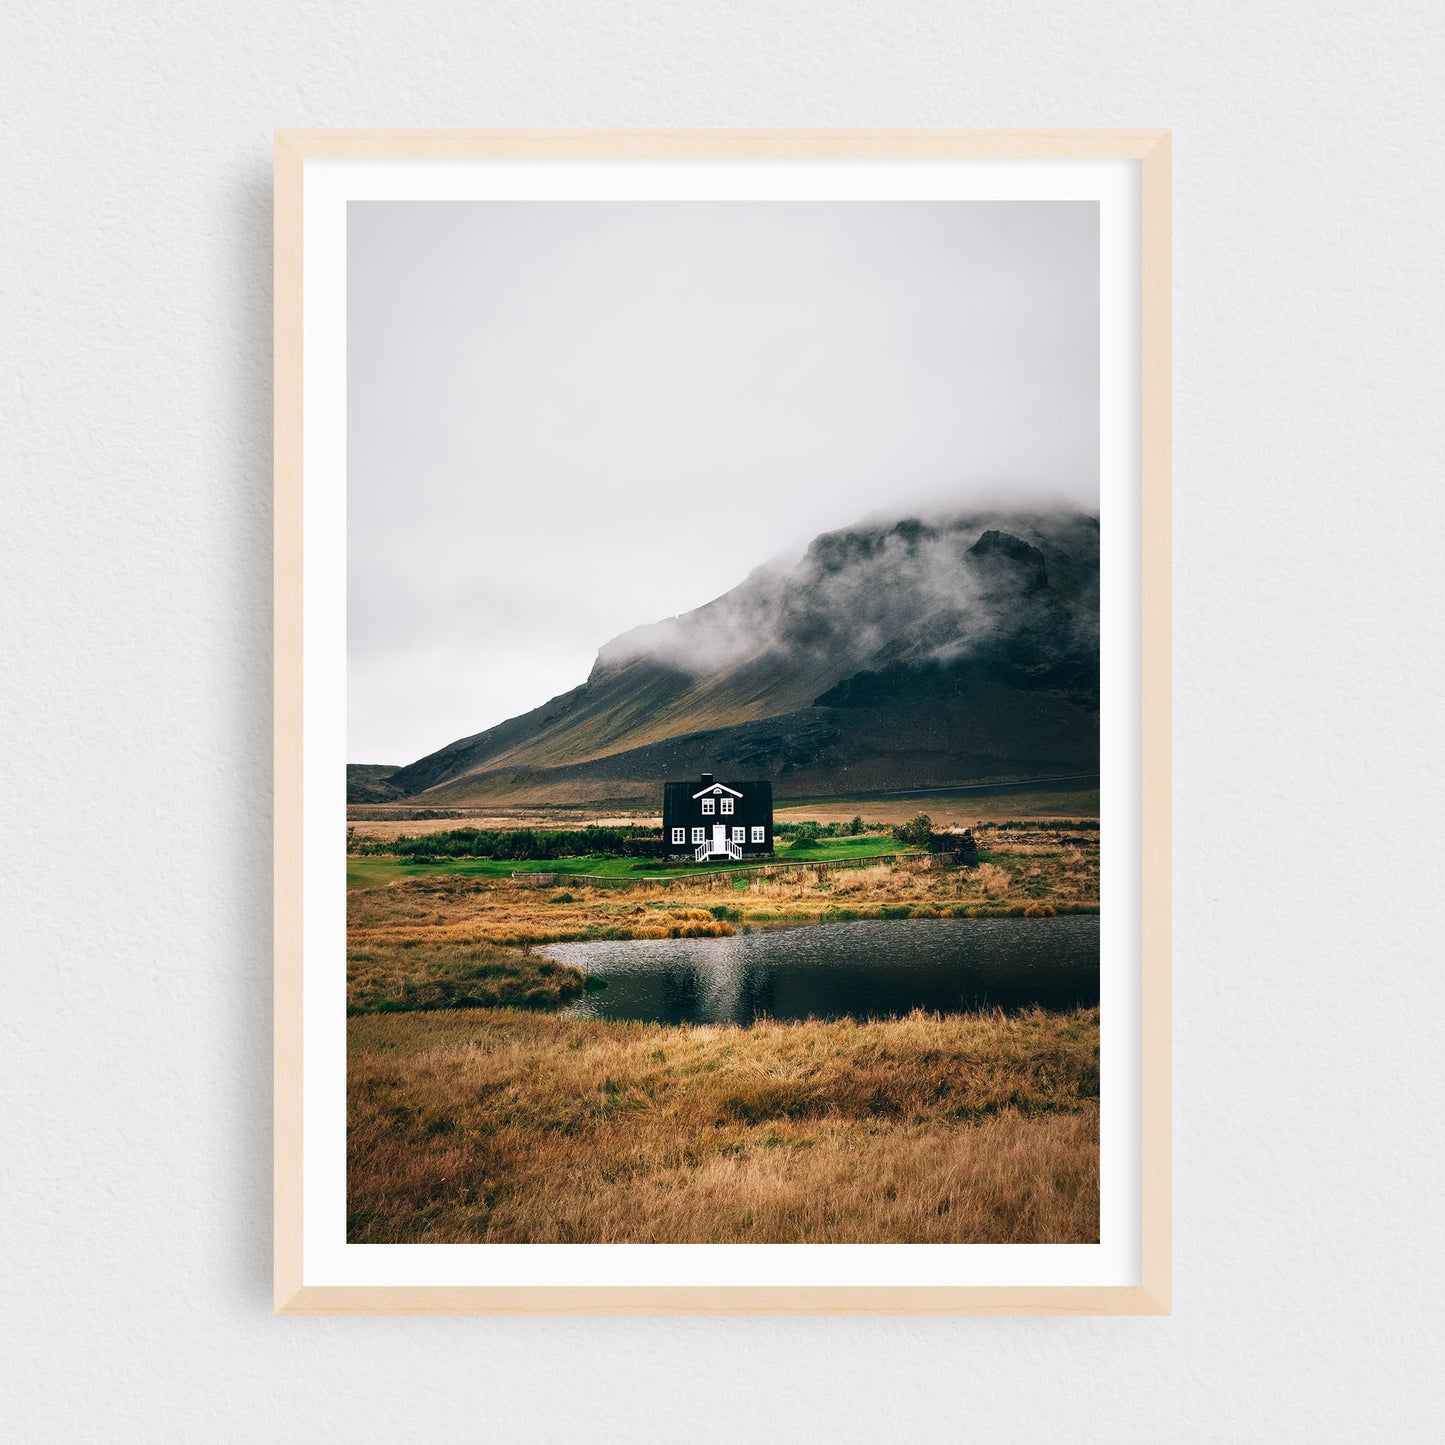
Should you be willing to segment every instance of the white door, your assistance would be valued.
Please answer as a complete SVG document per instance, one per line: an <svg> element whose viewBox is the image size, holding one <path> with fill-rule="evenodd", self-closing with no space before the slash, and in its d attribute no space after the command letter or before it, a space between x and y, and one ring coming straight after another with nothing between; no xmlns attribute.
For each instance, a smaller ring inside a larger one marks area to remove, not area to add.
<svg viewBox="0 0 1445 1445"><path fill-rule="evenodd" d="M726 854L726 826L722 824L715 824L713 828L713 834L711 850L714 854Z"/></svg>

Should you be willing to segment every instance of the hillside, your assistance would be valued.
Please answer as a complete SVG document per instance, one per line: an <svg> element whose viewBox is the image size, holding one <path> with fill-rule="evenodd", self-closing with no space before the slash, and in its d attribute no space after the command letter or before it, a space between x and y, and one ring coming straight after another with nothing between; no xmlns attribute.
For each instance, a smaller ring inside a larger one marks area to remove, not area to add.
<svg viewBox="0 0 1445 1445"><path fill-rule="evenodd" d="M1098 739L1098 522L1094 517L1059 511L1040 515L957 516L855 527L817 537L796 564L760 566L736 588L700 609L625 633L602 647L587 682L533 709L394 771L368 769L367 789L440 802L619 802L655 800L662 780L708 770L772 778L779 797L823 796L1097 770Z"/></svg>
<svg viewBox="0 0 1445 1445"><path fill-rule="evenodd" d="M376 804L397 801L405 796L404 792L390 781L400 769L395 766L368 764L348 764L347 769L347 804Z"/></svg>

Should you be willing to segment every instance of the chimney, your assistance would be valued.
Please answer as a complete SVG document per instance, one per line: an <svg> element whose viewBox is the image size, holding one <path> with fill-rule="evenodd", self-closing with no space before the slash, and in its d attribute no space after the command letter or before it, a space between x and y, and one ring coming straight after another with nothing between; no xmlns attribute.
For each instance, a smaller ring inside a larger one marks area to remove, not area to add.
<svg viewBox="0 0 1445 1445"><path fill-rule="evenodd" d="M705 787L712 785L715 781L713 773L703 773L701 776L701 784Z"/></svg>

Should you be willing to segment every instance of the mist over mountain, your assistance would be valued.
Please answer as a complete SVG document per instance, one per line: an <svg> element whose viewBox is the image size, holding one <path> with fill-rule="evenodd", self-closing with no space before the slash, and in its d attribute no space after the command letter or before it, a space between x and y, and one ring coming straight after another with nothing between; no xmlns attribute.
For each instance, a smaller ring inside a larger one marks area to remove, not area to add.
<svg viewBox="0 0 1445 1445"><path fill-rule="evenodd" d="M373 768L363 782L392 796L449 802L652 803L664 779L708 771L772 778L779 797L816 797L1095 771L1098 765L1099 533L1097 517L1074 511L963 514L862 524L816 537L799 560L757 566L740 585L700 609L632 630L603 645L586 682L531 711L461 740L388 775ZM746 552L747 529L721 527L678 544Z"/></svg>

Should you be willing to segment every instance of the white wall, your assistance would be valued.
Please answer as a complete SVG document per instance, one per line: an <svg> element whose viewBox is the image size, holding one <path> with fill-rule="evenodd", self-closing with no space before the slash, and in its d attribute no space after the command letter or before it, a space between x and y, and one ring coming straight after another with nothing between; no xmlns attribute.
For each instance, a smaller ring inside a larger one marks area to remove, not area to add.
<svg viewBox="0 0 1445 1445"><path fill-rule="evenodd" d="M842 1439L1425 1439L1439 1428L1441 1247L1440 642L1442 175L1439 16L1430 0L1363 4L946 3L348 3L11 0L0 19L6 154L0 174L4 528L3 922L3 1416L12 1440ZM653 1321L272 1319L269 1304L269 134L274 125L1160 125L1175 127L1177 179L1177 1314L1166 1320Z"/></svg>

